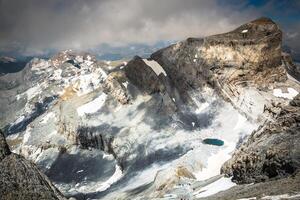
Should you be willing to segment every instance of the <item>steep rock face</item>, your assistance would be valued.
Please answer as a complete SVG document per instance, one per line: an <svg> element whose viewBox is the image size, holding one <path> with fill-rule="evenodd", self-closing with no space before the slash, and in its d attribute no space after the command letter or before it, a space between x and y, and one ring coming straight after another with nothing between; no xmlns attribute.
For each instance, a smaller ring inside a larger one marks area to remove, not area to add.
<svg viewBox="0 0 300 200"><path fill-rule="evenodd" d="M287 106L282 108L282 109L274 121L270 121L251 134L246 143L245 143L236 151L231 159L224 164L221 171L228 175L233 176L233 180L239 183L248 183L265 181L272 178L280 178L294 173L300 169L300 148L299 144L300 140L300 94Z"/></svg>
<svg viewBox="0 0 300 200"><path fill-rule="evenodd" d="M51 199L65 199L61 194L51 183L46 176L42 174L34 164L28 161L21 156L10 152L7 144L5 140L4 135L0 132L0 153L1 158L0 163L0 167L1 171L0 176L0 193L1 199Z"/></svg>
<svg viewBox="0 0 300 200"><path fill-rule="evenodd" d="M261 18L243 25L228 33L208 37L204 39L204 45L200 49L207 62L215 65L228 66L243 67L246 63L257 69L264 67L275 67L281 64L281 46L282 34L278 26L272 21L266 18Z"/></svg>
<svg viewBox="0 0 300 200"><path fill-rule="evenodd" d="M143 92L150 94L157 92L163 91L164 87L162 83L160 82L159 78L155 73L140 57L136 56L126 65L124 69L126 75L130 81L134 84Z"/></svg>
<svg viewBox="0 0 300 200"><path fill-rule="evenodd" d="M203 39L190 38L185 41L176 44L167 48L154 53L151 57L159 62L164 68L174 81L176 85L185 84L182 89L189 89L188 85L191 86L202 81L199 77L203 76L209 78L214 75L217 75L218 71L223 71L227 68L233 67L237 69L243 69L247 72L254 71L258 72L264 70L264 67L270 68L274 68L281 65L281 31L275 23L269 19L262 18L243 25L231 32L223 34L211 36Z"/></svg>
<svg viewBox="0 0 300 200"><path fill-rule="evenodd" d="M93 148L100 149L105 152L112 153L113 155L112 147L111 147L114 137L108 134L107 133L107 126L106 129L104 125L100 127L79 127L77 130L77 135L76 142L83 148ZM99 134L99 130L101 130L100 132Z"/></svg>

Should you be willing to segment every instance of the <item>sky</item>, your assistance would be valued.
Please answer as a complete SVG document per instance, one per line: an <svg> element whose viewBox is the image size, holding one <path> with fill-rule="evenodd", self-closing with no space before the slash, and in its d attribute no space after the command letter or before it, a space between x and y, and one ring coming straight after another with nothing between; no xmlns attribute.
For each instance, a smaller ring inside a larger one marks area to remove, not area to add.
<svg viewBox="0 0 300 200"><path fill-rule="evenodd" d="M296 0L207 0L0 0L0 52L19 50L26 54L41 54L48 49L62 50L67 49L76 49L83 50L93 48L105 43L114 46L122 46L134 43L151 44L161 41L173 41L182 40L188 37L203 37L208 35L226 32L231 30L242 24L262 16L269 17L279 24L283 31L285 43L294 50L300 52L300 1Z"/></svg>

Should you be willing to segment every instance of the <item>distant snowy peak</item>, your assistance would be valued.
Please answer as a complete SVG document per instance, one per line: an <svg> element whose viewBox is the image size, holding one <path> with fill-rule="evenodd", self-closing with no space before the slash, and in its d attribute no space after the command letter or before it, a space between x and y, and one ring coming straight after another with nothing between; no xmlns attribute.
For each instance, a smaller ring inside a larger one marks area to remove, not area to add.
<svg viewBox="0 0 300 200"><path fill-rule="evenodd" d="M61 96L65 96L70 93L70 87L72 92L80 96L88 93L99 87L101 82L102 82L106 79L107 75L106 71L98 63L94 56L86 53L77 53L70 50L66 50L59 53L54 56L48 60L41 59L35 58L30 62L31 69L35 74L39 74L43 75L48 74L42 81L47 83L45 84L49 86L55 83L64 91L59 92ZM38 84L41 84L40 80Z"/></svg>
<svg viewBox="0 0 300 200"><path fill-rule="evenodd" d="M54 56L49 60L52 66L57 67L65 62L72 61L69 63L77 65L84 64L88 66L89 66L96 62L97 61L95 56L93 56L87 53L78 53L74 51L70 50L66 50L60 52Z"/></svg>

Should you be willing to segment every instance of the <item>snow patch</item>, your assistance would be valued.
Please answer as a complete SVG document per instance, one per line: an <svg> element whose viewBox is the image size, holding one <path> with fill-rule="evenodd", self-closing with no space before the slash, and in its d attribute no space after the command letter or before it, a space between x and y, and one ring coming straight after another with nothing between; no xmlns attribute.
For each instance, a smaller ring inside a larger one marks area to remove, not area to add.
<svg viewBox="0 0 300 200"><path fill-rule="evenodd" d="M43 119L39 122L42 124L46 124L48 121L48 120L55 117L55 113L51 112L49 113L48 114L43 117L45 118L41 118Z"/></svg>
<svg viewBox="0 0 300 200"><path fill-rule="evenodd" d="M223 177L218 180L200 189L202 190L198 191L197 192L196 196L197 198L210 196L217 193L221 191L227 190L232 187L236 185L236 184L231 181L231 178L227 178Z"/></svg>
<svg viewBox="0 0 300 200"><path fill-rule="evenodd" d="M273 196L267 196L260 198L263 199L270 200L274 200L289 199L295 199L296 197L300 197L300 194L299 193L294 195L285 194Z"/></svg>
<svg viewBox="0 0 300 200"><path fill-rule="evenodd" d="M245 123L247 121L246 117L245 117L240 114L238 116L238 121L233 130L237 130L241 128L242 128L242 127Z"/></svg>
<svg viewBox="0 0 300 200"><path fill-rule="evenodd" d="M53 81L54 80L58 80L62 79L61 75L62 73L62 69L59 69L55 70L52 76Z"/></svg>
<svg viewBox="0 0 300 200"><path fill-rule="evenodd" d="M83 75L78 78L80 84L79 85L80 88L79 89L78 96L81 96L93 91L94 90L100 86L100 82L107 78L107 74L106 73L103 69L99 67L99 68L96 69L98 70L92 73Z"/></svg>
<svg viewBox="0 0 300 200"><path fill-rule="evenodd" d="M83 56L76 56L75 59L78 63L82 63L83 61Z"/></svg>
<svg viewBox="0 0 300 200"><path fill-rule="evenodd" d="M209 157L208 159L206 168L203 169L199 172L195 173L197 180L205 180L214 176L219 175L220 169L223 163L232 157L230 153L235 149L236 144L233 142L223 142L228 145L227 146L225 149L221 149L215 154Z"/></svg>
<svg viewBox="0 0 300 200"><path fill-rule="evenodd" d="M241 33L247 33L248 31L246 28L244 31L243 29Z"/></svg>
<svg viewBox="0 0 300 200"><path fill-rule="evenodd" d="M34 161L36 163L43 164L46 169L50 169L52 165L56 160L58 157L60 153L59 149L56 147L52 148L51 148L44 150L41 151L41 152Z"/></svg>
<svg viewBox="0 0 300 200"><path fill-rule="evenodd" d="M94 183L96 184L92 186L90 185L86 185L79 187L79 183L74 186L79 188L76 188L76 191L83 192L92 192L96 191L99 192L107 190L111 185L121 179L123 175L121 168L119 165L116 165L115 167L115 171L113 175L106 181L101 183Z"/></svg>
<svg viewBox="0 0 300 200"><path fill-rule="evenodd" d="M103 93L101 95L92 101L77 108L77 112L79 116L83 116L83 115L97 112L100 108L104 105L106 98L107 95Z"/></svg>
<svg viewBox="0 0 300 200"><path fill-rule="evenodd" d="M40 90L40 86L38 85L35 86L29 89L25 92L27 96L28 101L29 100L36 96L37 95L41 92Z"/></svg>
<svg viewBox="0 0 300 200"><path fill-rule="evenodd" d="M123 86L127 88L128 86L128 81L126 81L122 83Z"/></svg>
<svg viewBox="0 0 300 200"><path fill-rule="evenodd" d="M205 110L209 105L210 104L206 102L202 104L198 106L198 107L195 112L197 114L201 113L201 111L202 113L204 109Z"/></svg>
<svg viewBox="0 0 300 200"><path fill-rule="evenodd" d="M286 89L289 91L287 93L283 93L281 89L274 89L273 91L273 95L280 98L292 99L296 96L297 96L298 92L295 89L291 88Z"/></svg>
<svg viewBox="0 0 300 200"><path fill-rule="evenodd" d="M26 144L28 142L31 134L31 130L32 128L31 127L27 127L25 133L23 137L23 142L21 143Z"/></svg>
<svg viewBox="0 0 300 200"><path fill-rule="evenodd" d="M24 117L23 115L19 117L14 123L15 124L17 124L21 122L25 119L25 115Z"/></svg>
<svg viewBox="0 0 300 200"><path fill-rule="evenodd" d="M103 159L112 160L114 159L113 155L105 153L104 151L103 154Z"/></svg>
<svg viewBox="0 0 300 200"><path fill-rule="evenodd" d="M165 71L159 63L158 63L154 60L148 61L150 60L144 59L143 58L144 63L150 67L152 68L152 69L156 74L158 76L162 73L165 75L163 76L167 76L167 75Z"/></svg>
<svg viewBox="0 0 300 200"><path fill-rule="evenodd" d="M101 186L96 190L99 191L103 191L109 188L110 186L111 185L116 182L120 179L121 179L121 178L123 174L120 166L118 165L116 165L115 170L115 172L108 180L101 184Z"/></svg>
<svg viewBox="0 0 300 200"><path fill-rule="evenodd" d="M87 67L91 66L94 62L93 62L89 60L84 60L84 62L87 66Z"/></svg>

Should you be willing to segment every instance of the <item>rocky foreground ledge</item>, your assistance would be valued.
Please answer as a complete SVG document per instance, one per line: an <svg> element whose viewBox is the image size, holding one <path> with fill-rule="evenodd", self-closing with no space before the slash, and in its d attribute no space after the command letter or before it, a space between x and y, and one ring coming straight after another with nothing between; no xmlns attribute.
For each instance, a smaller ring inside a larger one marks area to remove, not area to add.
<svg viewBox="0 0 300 200"><path fill-rule="evenodd" d="M9 148L7 144L4 135L0 130L0 195L0 199L7 200L23 199L26 200L37 200L41 199L54 200L61 200L65 199L61 193L55 188L50 181L44 174L40 172L36 165L27 160L23 157L19 155L12 153Z"/></svg>

